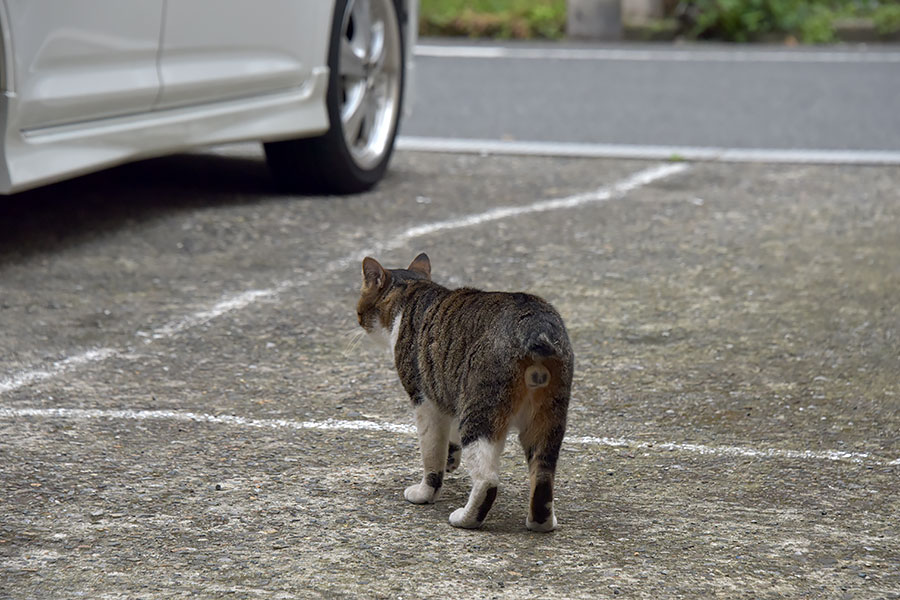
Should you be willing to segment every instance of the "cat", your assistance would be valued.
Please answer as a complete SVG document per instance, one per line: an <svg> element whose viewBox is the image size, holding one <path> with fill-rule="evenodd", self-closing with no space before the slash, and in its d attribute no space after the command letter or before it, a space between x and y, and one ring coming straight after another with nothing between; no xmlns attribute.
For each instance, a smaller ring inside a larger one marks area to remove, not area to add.
<svg viewBox="0 0 900 600"><path fill-rule="evenodd" d="M530 498L525 527L534 531L552 531L558 524L553 505L553 483L559 453L564 434L574 366L571 345L562 318L552 306L536 296L523 293L487 292L466 288L451 290L431 281L431 262L423 252L405 269L385 269L374 258L366 257L362 263L362 286L357 308L358 322L368 334L384 336L391 349L399 377L413 404L424 470L422 481L405 489L404 497L416 505L436 502L442 487L445 473L454 470L463 458L473 483L467 504L451 513L450 525L463 528L480 528L496 498L499 481L499 465L508 429L515 426L529 466Z"/></svg>

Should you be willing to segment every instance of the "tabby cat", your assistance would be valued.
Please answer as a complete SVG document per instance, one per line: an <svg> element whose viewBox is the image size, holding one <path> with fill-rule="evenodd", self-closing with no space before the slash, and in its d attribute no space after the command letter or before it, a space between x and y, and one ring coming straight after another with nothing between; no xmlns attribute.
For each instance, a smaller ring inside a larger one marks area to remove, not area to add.
<svg viewBox="0 0 900 600"><path fill-rule="evenodd" d="M574 365L572 349L562 319L551 305L537 297L523 293L487 292L466 288L451 290L432 282L430 260L423 252L405 269L386 269L370 256L362 262L363 282L357 309L359 323L368 333L384 335L391 348L399 377L413 404L424 469L423 481L404 490L406 500L417 504L434 503L441 490L445 473L454 470L463 458L473 482L467 504L451 513L450 524L464 528L480 528L496 497L499 480L499 463L509 427L517 427L530 472L530 505L526 520L528 530L549 532L558 526L553 507L553 476L564 434Z"/></svg>

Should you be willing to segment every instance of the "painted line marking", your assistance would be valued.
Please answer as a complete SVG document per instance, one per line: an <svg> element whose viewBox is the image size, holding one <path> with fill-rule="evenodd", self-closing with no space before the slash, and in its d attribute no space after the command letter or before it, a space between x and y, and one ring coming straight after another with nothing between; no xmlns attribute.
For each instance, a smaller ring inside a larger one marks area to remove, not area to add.
<svg viewBox="0 0 900 600"><path fill-rule="evenodd" d="M233 295L227 296L208 309L197 312L180 319L175 320L163 326L153 330L149 335L154 339L163 339L172 337L182 331L193 328L206 323L211 320L230 312L243 309L261 299L274 296L287 287L286 282L272 289L256 290L250 290Z"/></svg>
<svg viewBox="0 0 900 600"><path fill-rule="evenodd" d="M862 150L840 150L741 148L587 143L444 138L409 136L400 136L397 141L397 149L406 151L498 155L567 157L576 158L607 158L653 160L677 160L734 163L844 164L873 165L900 165L900 151Z"/></svg>
<svg viewBox="0 0 900 600"><path fill-rule="evenodd" d="M469 227L497 220L534 213L578 207L587 204L601 202L623 196L629 192L661 179L686 171L690 167L682 162L661 165L640 171L611 186L605 186L589 192L556 199L541 201L522 206L511 206L498 208L467 216L414 227L409 229L398 237L403 240L396 245L401 245L409 240L441 231Z"/></svg>
<svg viewBox="0 0 900 600"><path fill-rule="evenodd" d="M0 418L13 420L19 418L53 418L79 421L102 420L167 420L263 429L319 430L334 431L373 431L412 435L417 431L413 425L363 420L341 420L335 419L300 421L288 419L255 419L231 415L220 415L166 410L37 408L0 408ZM900 466L900 459L880 459L868 453L832 450L816 451L802 451L782 449L761 449L737 446L713 446L691 443L641 441L632 439L585 436L570 436L564 439L566 444L637 448L650 451L669 452L674 451L693 454L764 459L772 459L840 461L883 466Z"/></svg>
<svg viewBox="0 0 900 600"><path fill-rule="evenodd" d="M474 226L493 221L538 212L570 208L620 197L640 187L687 170L689 165L672 163L655 166L637 172L610 186L603 186L593 191L562 198L538 201L528 205L498 208L483 212L412 227L389 237L390 241L350 254L327 264L319 273L330 275L346 269L370 254L377 254L398 249L411 240L438 232ZM145 339L146 344L154 340L167 339L228 313L243 309L265 298L273 298L285 290L307 285L309 281L284 280L273 288L247 291L225 295L212 306L172 321L148 332L138 331L136 335ZM0 395L32 383L49 379L88 364L101 362L113 357L126 357L123 353L112 348L103 348L87 351L44 367L38 367L19 372L0 380Z"/></svg>
<svg viewBox="0 0 900 600"><path fill-rule="evenodd" d="M480 59L561 60L620 61L643 62L704 62L727 63L809 63L844 64L848 63L889 64L900 63L900 52L870 51L809 51L804 49L792 50L772 50L768 49L746 50L683 49L667 47L663 49L617 48L516 47L487 45L456 45L418 44L414 50L415 56L435 58Z"/></svg>
<svg viewBox="0 0 900 600"><path fill-rule="evenodd" d="M614 447L625 446L651 450L668 451L678 451L690 453L753 458L779 458L801 460L815 460L846 461L858 463L872 462L876 464L893 466L900 465L900 458L888 461L883 461L874 457L868 453L851 452L835 450L813 451L809 450L804 451L781 449L761 449L738 446L713 446L691 443L638 441L616 438L600 438L588 436L565 438L574 443L602 445Z"/></svg>
<svg viewBox="0 0 900 600"><path fill-rule="evenodd" d="M329 419L322 421L299 421L284 419L254 419L231 415L217 415L167 410L138 410L128 409L116 410L94 409L40 408L0 408L0 418L12 419L26 417L49 418L59 418L79 421L96 420L171 420L176 421L227 425L259 429L328 430L362 430L409 434L415 433L415 426L360 420L343 420Z"/></svg>
<svg viewBox="0 0 900 600"><path fill-rule="evenodd" d="M227 296L209 308L170 322L149 332L137 331L136 336L146 338L147 343L155 339L169 338L184 330L198 326L226 313L244 308L261 298L269 297L277 294L281 287L269 290L252 290ZM0 380L0 394L6 393L33 383L53 378L83 366L104 361L116 357L126 357L122 352L113 348L106 347L87 350L81 353L53 363L47 367L26 370Z"/></svg>
<svg viewBox="0 0 900 600"><path fill-rule="evenodd" d="M94 362L99 362L120 354L117 350L110 348L100 348L86 351L63 360L54 362L50 366L21 372L0 380L0 394L11 391L32 383L51 378L84 365Z"/></svg>

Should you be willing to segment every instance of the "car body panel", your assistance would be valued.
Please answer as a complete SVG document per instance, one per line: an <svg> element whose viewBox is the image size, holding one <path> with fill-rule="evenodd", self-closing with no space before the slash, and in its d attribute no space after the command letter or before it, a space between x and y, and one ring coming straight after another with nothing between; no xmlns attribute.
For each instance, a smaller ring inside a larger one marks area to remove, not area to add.
<svg viewBox="0 0 900 600"><path fill-rule="evenodd" d="M15 125L21 129L146 111L151 108L159 93L159 81L156 62L162 16L163 0L146 0L132 4L124 11L120 0L85 0L57 3L28 0L6 0L6 13L11 22L11 56L14 60L13 79L7 78L7 83L18 99Z"/></svg>
<svg viewBox="0 0 900 600"><path fill-rule="evenodd" d="M323 67L317 69L307 84L296 90L228 101L170 109L76 124L71 126L59 126L20 132L7 132L4 162L0 166L0 191L7 193L18 191L133 160L174 153L198 146L248 140L275 140L326 132L329 122L323 99L327 89L328 69ZM7 112L8 97L0 99L0 112Z"/></svg>
<svg viewBox="0 0 900 600"><path fill-rule="evenodd" d="M312 76L312 68L326 64L332 13L330 2L298 2L294 0L257 0L253 2L223 2L219 0L180 0L167 5L159 60L162 89L155 108L164 108L242 97L301 86Z"/></svg>
<svg viewBox="0 0 900 600"><path fill-rule="evenodd" d="M31 0L0 0L0 31L3 35L0 107L0 194L7 194L133 160L177 152L199 146L248 140L271 141L324 134L330 126L325 100L328 84L327 56L334 2L281 0L250 2L239 0L143 0L143 4L116 0L79 0L77 10L66 3L52 3L59 19L30 7L52 5ZM120 43L115 40L132 33L119 18L139 11L149 26L138 42ZM84 58L87 47L96 50L86 62L72 61L71 72L45 77L45 65L66 64L65 52ZM55 103L45 99L28 108L42 89L70 96ZM96 103L80 103L90 85L102 91ZM416 36L414 20L406 25L408 58ZM62 23L66 18L85 25L79 30L95 32L84 36ZM108 36L99 35L103 23L115 23L119 29ZM123 74L120 61L134 60L136 73ZM148 49L155 48L153 76L146 67ZM406 15L416 17L417 0L406 0ZM29 39L25 57L19 57L18 39ZM152 45L149 32L155 22L158 33ZM99 65L101 73L87 73L86 68ZM127 89L118 93L111 92L119 82ZM67 81L76 91L60 88Z"/></svg>

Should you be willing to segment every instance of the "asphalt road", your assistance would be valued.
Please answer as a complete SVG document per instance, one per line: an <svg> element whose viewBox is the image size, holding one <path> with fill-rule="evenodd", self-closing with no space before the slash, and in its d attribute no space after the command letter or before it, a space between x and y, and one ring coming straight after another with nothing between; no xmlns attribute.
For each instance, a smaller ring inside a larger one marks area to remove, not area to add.
<svg viewBox="0 0 900 600"><path fill-rule="evenodd" d="M712 45L621 45L606 46L519 44L494 45L469 41L452 43L424 39L416 54L416 111L403 127L404 136L608 144L738 148L900 151L900 51L896 47L799 49L780 47L727 47Z"/></svg>
<svg viewBox="0 0 900 600"><path fill-rule="evenodd" d="M229 597L242 598L458 598L739 597L898 598L900 432L900 216L898 167L740 165L400 153L386 181L374 193L348 198L284 197L275 192L260 157L183 156L146 162L7 198L0 211L0 597L21 599ZM423 249L432 257L435 279L448 285L527 290L553 301L567 321L576 354L575 390L556 492L559 531L532 535L524 527L527 478L518 447L507 445L498 501L482 532L454 530L446 520L468 493L465 474L450 476L443 499L433 507L407 504L401 491L420 477L411 412L382 349L351 345L361 252L372 252L389 265L404 265Z"/></svg>

